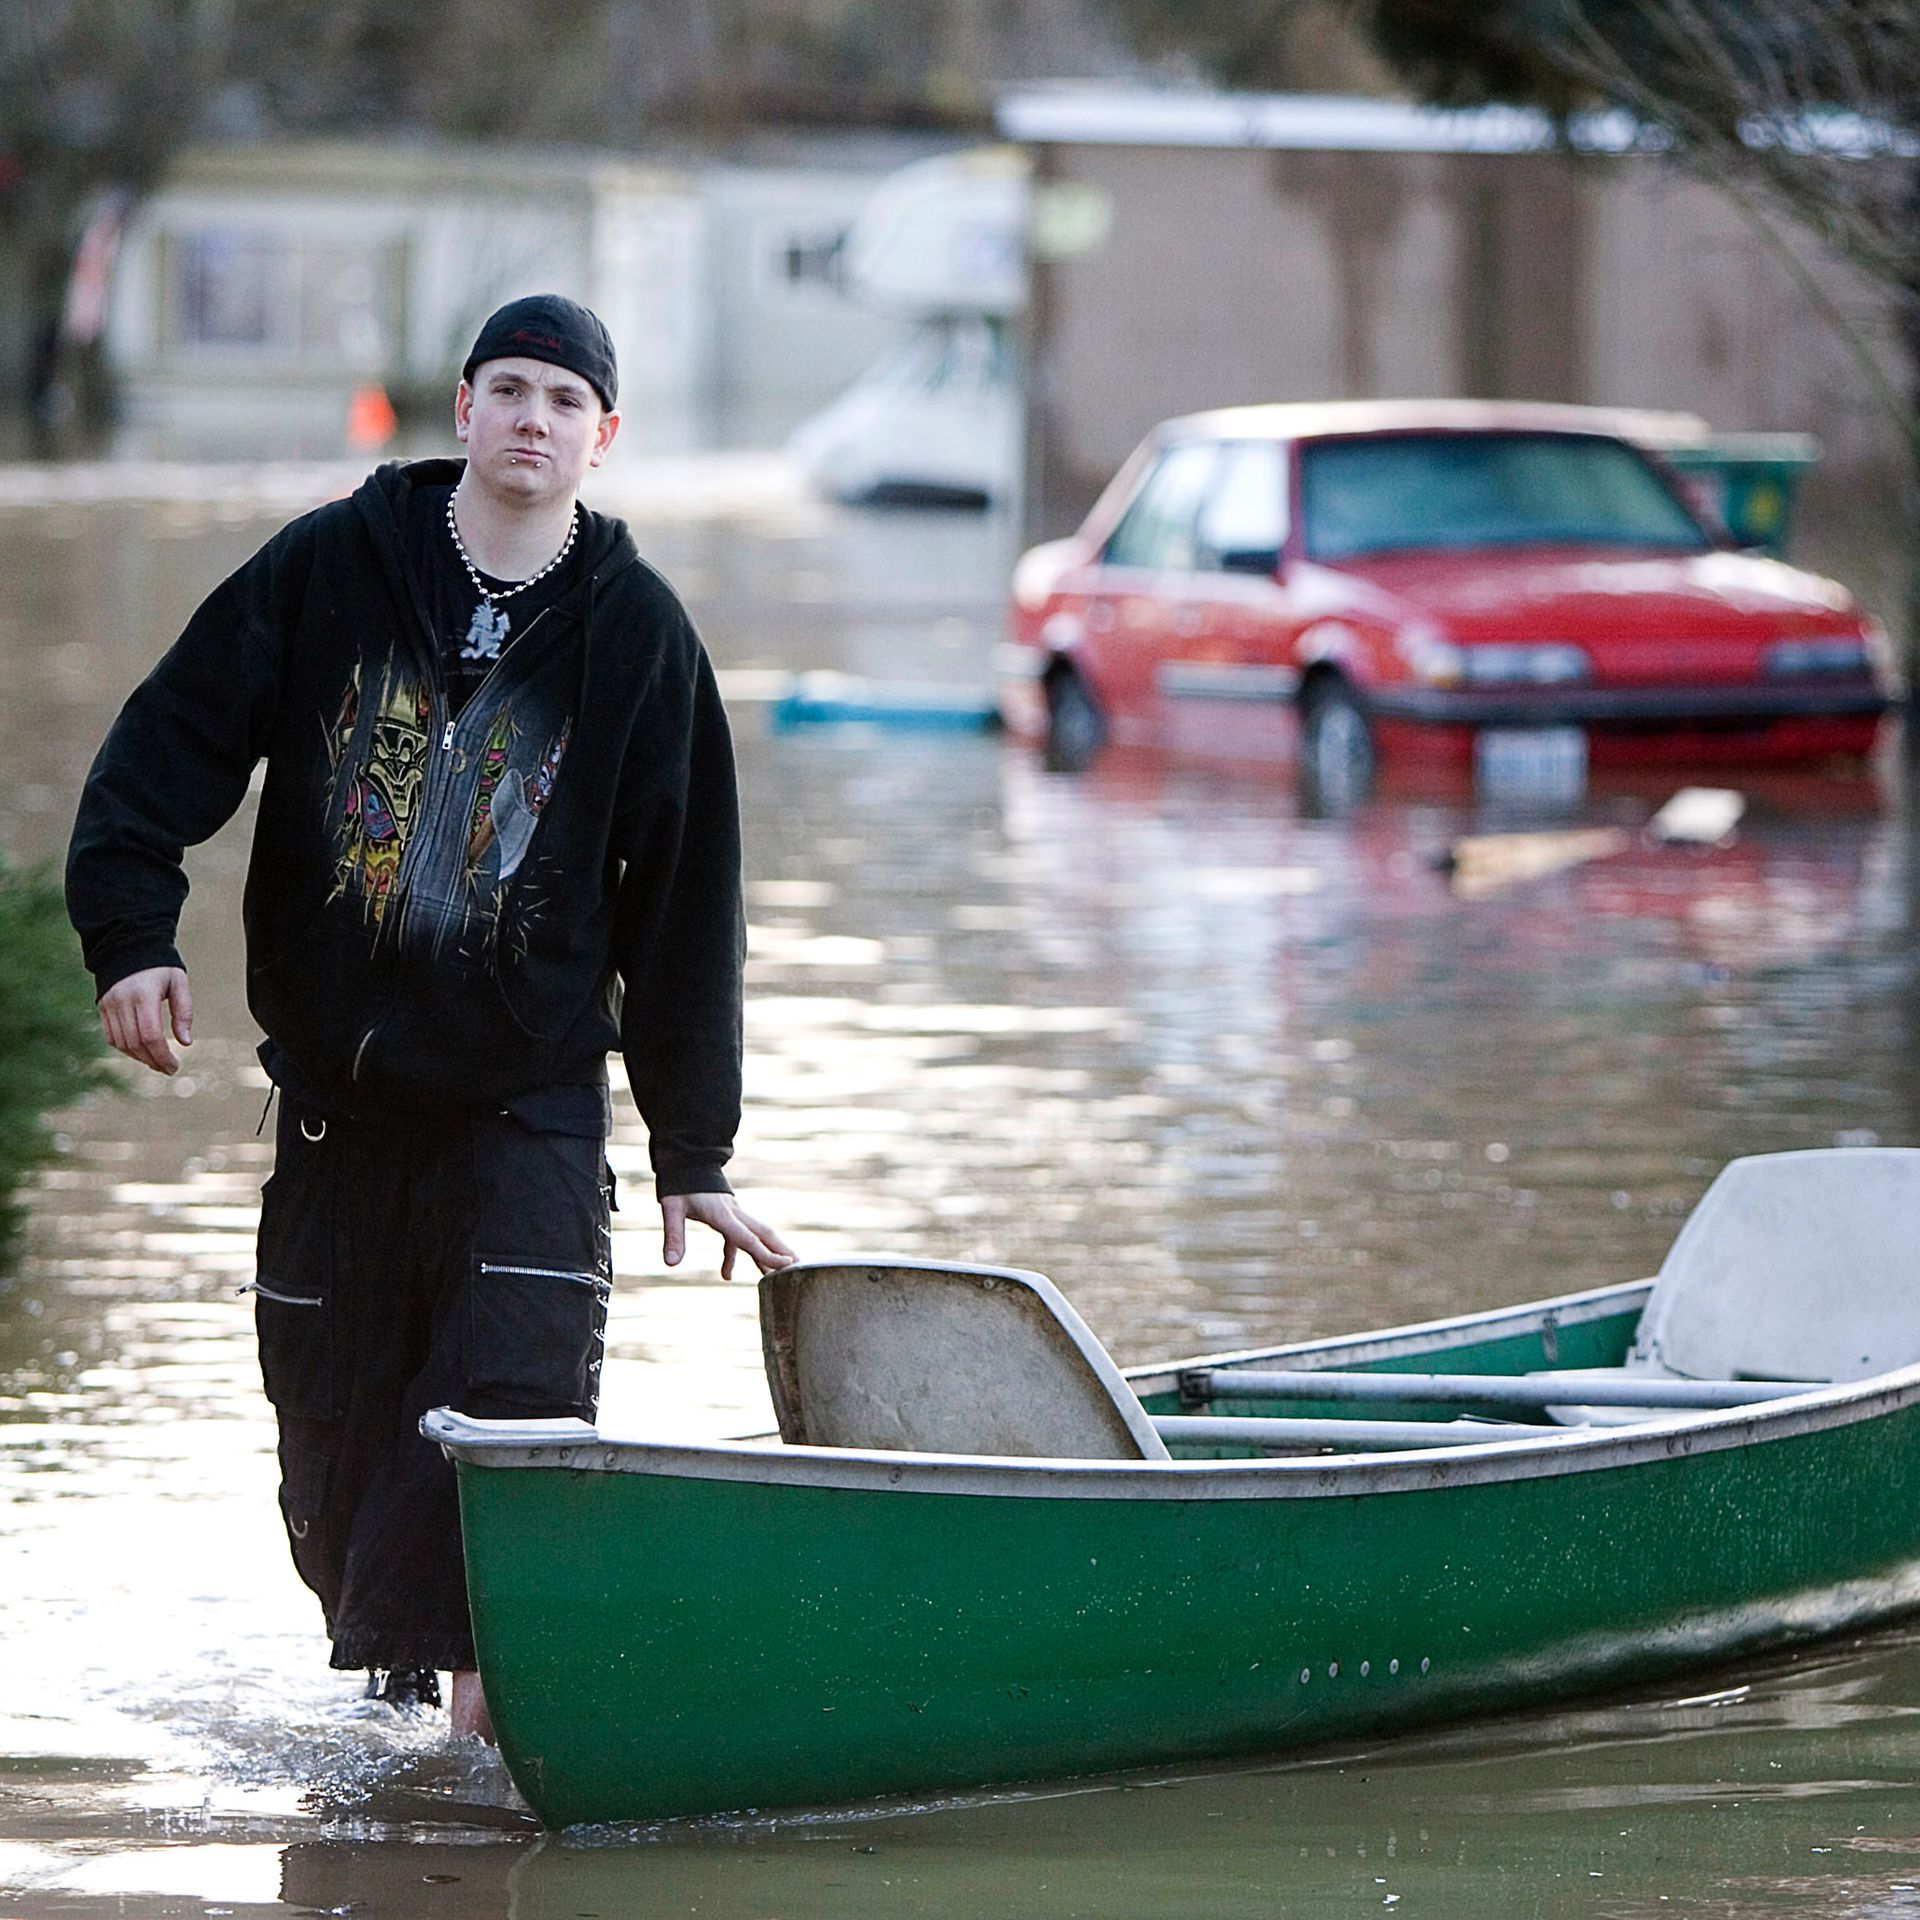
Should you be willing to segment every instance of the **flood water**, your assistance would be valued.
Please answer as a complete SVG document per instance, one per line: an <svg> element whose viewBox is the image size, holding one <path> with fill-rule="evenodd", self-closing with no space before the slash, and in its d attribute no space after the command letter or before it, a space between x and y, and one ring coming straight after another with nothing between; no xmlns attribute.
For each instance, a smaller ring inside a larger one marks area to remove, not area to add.
<svg viewBox="0 0 1920 1920"><path fill-rule="evenodd" d="M990 735L769 730L764 694L790 668L979 683L998 632L1008 534L994 519L822 511L767 466L745 459L665 470L616 501L696 610L734 702L748 827L750 1108L735 1171L749 1202L814 1257L856 1249L1013 1263L1051 1274L1123 1362L1324 1334L1501 1304L1648 1273L1720 1164L1746 1151L1916 1140L1915 848L1897 760L1867 778L1748 782L1749 811L1730 847L1656 847L1640 831L1675 781L1629 783L1531 813L1414 781L1338 820L1306 818L1284 771L1133 759L1065 778ZM246 821L195 853L186 930L200 1035L178 1080L143 1076L63 1117L63 1153L36 1196L26 1261L0 1295L0 1913L55 1916L340 1913L410 1916L1175 1915L1920 1914L1920 1629L1898 1628L1646 1693L1289 1761L821 1814L542 1839L492 1755L451 1742L438 1715L403 1721L327 1670L317 1611L287 1563L244 1302L265 1140L235 935ZM0 476L1 846L25 859L58 853L79 779L115 707L204 591L282 519L352 476L154 471L115 478ZM605 1423L629 1433L715 1435L769 1425L752 1287L661 1267L636 1116L623 1107L613 1158L623 1183ZM1464 832L1575 821L1630 829L1625 852L1473 899L1454 890L1439 857Z"/></svg>

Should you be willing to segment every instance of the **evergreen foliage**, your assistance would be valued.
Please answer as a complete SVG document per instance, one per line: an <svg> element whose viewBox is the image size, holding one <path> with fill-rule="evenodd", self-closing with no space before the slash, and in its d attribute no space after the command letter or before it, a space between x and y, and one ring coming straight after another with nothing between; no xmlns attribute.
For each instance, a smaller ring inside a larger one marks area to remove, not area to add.
<svg viewBox="0 0 1920 1920"><path fill-rule="evenodd" d="M42 872L15 872L0 864L0 1266L14 1256L24 1212L19 1196L23 1184L52 1154L52 1137L46 1115L106 1079L105 1049L76 941L68 926L59 887Z"/></svg>

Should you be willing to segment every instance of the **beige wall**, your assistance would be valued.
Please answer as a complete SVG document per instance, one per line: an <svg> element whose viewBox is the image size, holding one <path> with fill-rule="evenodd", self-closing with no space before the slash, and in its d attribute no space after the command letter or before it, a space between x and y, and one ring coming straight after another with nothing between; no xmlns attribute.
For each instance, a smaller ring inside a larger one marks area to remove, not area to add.
<svg viewBox="0 0 1920 1920"><path fill-rule="evenodd" d="M1721 427L1813 431L1822 441L1829 474L1857 474L1898 459L1898 438L1840 332L1744 215L1725 197L1653 161L1626 161L1598 173L1586 199L1590 236L1587 287L1591 365L1590 397L1598 402L1685 406ZM1796 251L1841 312L1871 343L1886 378L1897 391L1906 386L1891 307L1841 263L1797 239Z"/></svg>
<svg viewBox="0 0 1920 1920"><path fill-rule="evenodd" d="M1722 429L1810 430L1827 453L1806 501L1808 533L1818 542L1824 509L1839 500L1891 515L1902 455L1900 435L1833 326L1786 266L1726 199L1659 160L1059 144L1036 150L1036 178L1089 182L1111 198L1111 229L1102 245L1070 261L1037 266L1030 326L1030 521L1037 533L1063 531L1148 426L1176 413L1238 401L1479 394L1687 409ZM1888 309L1867 288L1799 242L1821 283L1870 335L1893 386L1905 384Z"/></svg>

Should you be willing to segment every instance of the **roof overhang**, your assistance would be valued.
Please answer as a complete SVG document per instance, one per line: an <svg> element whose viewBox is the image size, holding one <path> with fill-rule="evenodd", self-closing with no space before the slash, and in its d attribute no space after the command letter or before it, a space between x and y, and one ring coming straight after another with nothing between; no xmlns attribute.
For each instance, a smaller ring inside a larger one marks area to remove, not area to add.
<svg viewBox="0 0 1920 1920"><path fill-rule="evenodd" d="M1328 95L1235 93L1200 90L1125 88L1095 83L1062 82L1010 90L996 104L997 125L1006 138L1027 143L1372 152L1518 154L1565 150L1601 154L1668 151L1673 142L1666 130L1617 110L1573 115L1562 125L1543 110L1506 104L1447 110L1399 100ZM1850 158L1920 157L1920 132L1836 107L1743 124L1741 134L1747 145Z"/></svg>
<svg viewBox="0 0 1920 1920"><path fill-rule="evenodd" d="M1374 98L1134 89L1063 83L1009 91L997 104L997 122L1004 136L1025 142L1400 152L1520 153L1551 150L1557 143L1553 118L1537 109L1501 105L1453 111ZM1645 142L1646 131L1624 113L1581 116L1568 126L1569 143L1596 151L1625 151Z"/></svg>

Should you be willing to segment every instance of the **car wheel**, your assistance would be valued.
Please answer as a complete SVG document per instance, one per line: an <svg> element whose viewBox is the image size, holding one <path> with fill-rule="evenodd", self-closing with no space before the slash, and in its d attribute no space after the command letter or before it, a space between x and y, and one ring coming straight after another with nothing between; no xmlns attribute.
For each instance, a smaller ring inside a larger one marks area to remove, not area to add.
<svg viewBox="0 0 1920 1920"><path fill-rule="evenodd" d="M1370 792L1376 771L1376 752L1372 726L1351 688L1344 680L1326 677L1310 684L1302 698L1302 779L1309 802L1322 810L1338 810L1361 800Z"/></svg>
<svg viewBox="0 0 1920 1920"><path fill-rule="evenodd" d="M1076 773L1085 769L1106 739L1106 725L1100 709L1081 675L1071 667L1057 667L1046 679L1047 719L1045 758L1050 770Z"/></svg>

